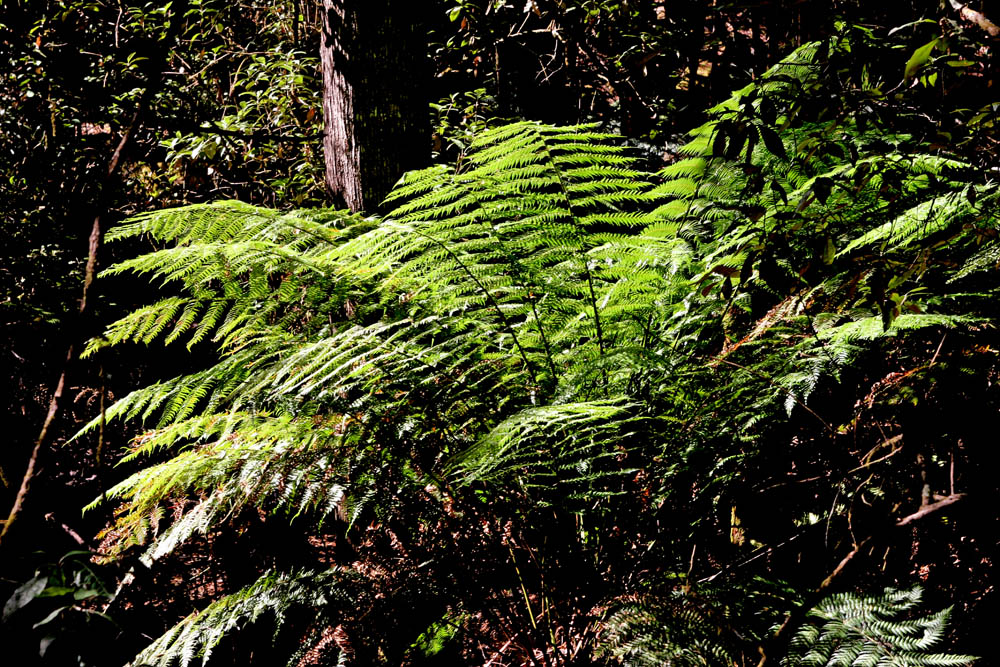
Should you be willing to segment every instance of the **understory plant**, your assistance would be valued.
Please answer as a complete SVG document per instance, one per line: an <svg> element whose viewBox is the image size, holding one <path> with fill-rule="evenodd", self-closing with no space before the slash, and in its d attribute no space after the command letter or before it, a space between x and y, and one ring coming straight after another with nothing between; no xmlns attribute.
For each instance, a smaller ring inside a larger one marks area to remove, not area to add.
<svg viewBox="0 0 1000 667"><path fill-rule="evenodd" d="M813 103L849 85L838 63L849 41L806 45L720 107L665 170L647 174L618 138L591 126L557 127L524 121L482 131L457 162L407 174L389 197L393 211L378 218L325 209L278 211L228 201L139 215L111 232L110 240L145 239L156 248L103 272L149 277L161 298L112 324L87 352L125 343L184 345L207 364L132 392L95 420L128 419L144 425L123 461L138 468L100 499L117 507L105 539L108 559L136 552L153 569L204 539L239 539L277 525L299 542L249 542L260 567L148 646L134 665L235 664L268 655L269 664L624 664L953 665L972 660L942 648L947 612L923 613L902 549L920 554L920 530L952 531L940 518L961 505L963 484L974 484L980 420L936 420L963 392L991 406L996 245L996 184L958 153L935 148L903 123L876 125L848 106L833 114ZM849 565L882 579L878 586L831 596Z"/></svg>

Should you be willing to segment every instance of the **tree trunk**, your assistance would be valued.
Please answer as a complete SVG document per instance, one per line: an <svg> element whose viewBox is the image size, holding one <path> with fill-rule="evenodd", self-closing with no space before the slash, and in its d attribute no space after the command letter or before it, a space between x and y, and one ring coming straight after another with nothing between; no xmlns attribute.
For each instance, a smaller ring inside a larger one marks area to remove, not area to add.
<svg viewBox="0 0 1000 667"><path fill-rule="evenodd" d="M427 58L426 32L420 26L427 7L425 2L391 2L387 0L323 0L323 30L320 55L324 89L324 152L326 185L334 205L356 211L376 208L405 170L425 165L429 153L427 100L423 98L426 90Z"/></svg>

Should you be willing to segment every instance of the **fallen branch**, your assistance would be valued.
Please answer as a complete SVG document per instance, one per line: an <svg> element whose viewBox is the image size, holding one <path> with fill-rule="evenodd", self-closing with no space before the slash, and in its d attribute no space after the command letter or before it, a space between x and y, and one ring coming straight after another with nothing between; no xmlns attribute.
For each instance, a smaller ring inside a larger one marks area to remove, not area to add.
<svg viewBox="0 0 1000 667"><path fill-rule="evenodd" d="M908 525L957 502L965 498L966 494L960 493L952 494L942 499L923 507L919 510L898 521L895 525L901 527Z"/></svg>
<svg viewBox="0 0 1000 667"><path fill-rule="evenodd" d="M1000 36L1000 26L998 26L991 21L982 13L971 9L966 5L961 3L956 0L949 0L952 8L959 12L960 16L964 19L976 25L985 31L992 37Z"/></svg>

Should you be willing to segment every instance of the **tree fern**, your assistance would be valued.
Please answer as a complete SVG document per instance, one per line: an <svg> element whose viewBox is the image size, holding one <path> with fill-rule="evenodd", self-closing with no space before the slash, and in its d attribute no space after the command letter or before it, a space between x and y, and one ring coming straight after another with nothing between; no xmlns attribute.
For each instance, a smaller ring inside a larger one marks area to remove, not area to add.
<svg viewBox="0 0 1000 667"><path fill-rule="evenodd" d="M612 137L586 128L555 128L524 122L486 132L470 146L461 168L452 173L436 168L410 175L389 198L398 205L389 215L389 222L341 247L341 257L350 268L364 276L384 271L383 288L413 290L421 305L437 314L462 312L467 318L495 320L498 333L517 349L523 369L534 381L554 382L564 346L588 343L605 348L598 302L600 268L590 257L591 250L601 242L595 231L636 229L650 221L643 208L648 187L623 149L609 143ZM422 296L432 284L440 287Z"/></svg>
<svg viewBox="0 0 1000 667"><path fill-rule="evenodd" d="M963 279L976 294L993 259L996 195L992 184L978 181L974 197L961 181L974 174L964 162L920 149L908 134L885 132L877 150L860 152L876 138L850 118L807 116L799 100L822 84L824 50L811 43L718 107L682 150L683 158L655 175L642 173L621 141L590 126L559 128L528 121L496 128L477 137L456 164L409 173L388 199L394 209L382 220L326 210L274 212L229 202L150 213L123 225L111 239L148 238L159 248L106 270L104 276L141 275L158 284L158 299L112 324L88 354L108 345L181 341L215 350L210 366L136 390L113 405L104 416L146 423L125 459L148 464L108 491L107 501L121 503L108 535L118 552L141 544L146 563L168 555L197 533L210 534L242 512L265 511L318 530L323 521L342 521L357 539L356 575L379 590L373 601L399 594L458 625L452 636L494 644L498 655L515 647L522 662L567 661L591 651L601 628L604 658L634 664L733 664L752 654L763 632L743 627L733 607L686 590L654 595L634 582L658 559L679 570L677 543L715 544L729 559L746 542L739 519L744 495L787 485L786 450L824 443L820 461L839 457L832 510L824 494L810 492L802 511L842 519L841 492L854 477L856 460L834 450L857 422L822 415L813 402L851 363L950 329L968 333L991 319L987 306L943 287ZM256 587L219 602L158 641L146 654L157 665L207 656L225 631L295 598L326 608L303 575L272 575ZM907 651L924 652L891 618L900 609L874 599L856 603ZM815 631L824 660L840 661L832 627ZM398 640L396 659L429 630L425 623ZM855 598L839 598L823 610L831 619ZM564 636L574 628L587 636L573 648ZM809 649L788 659L819 664ZM622 536L623 516L640 529Z"/></svg>

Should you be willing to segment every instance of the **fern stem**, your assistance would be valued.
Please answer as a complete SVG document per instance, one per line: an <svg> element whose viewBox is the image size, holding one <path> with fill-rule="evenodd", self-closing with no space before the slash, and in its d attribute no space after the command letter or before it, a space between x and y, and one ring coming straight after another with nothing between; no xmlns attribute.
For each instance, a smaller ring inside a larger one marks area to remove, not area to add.
<svg viewBox="0 0 1000 667"><path fill-rule="evenodd" d="M525 278L526 272L521 262L516 259L516 255L508 248L499 232L496 228L491 227L490 231L497 240L505 255L511 258L510 263L518 278L521 287L527 294L533 317L542 342L545 353L547 364L551 373L553 387L557 381L557 373L551 348L537 309L537 300L534 296L532 287Z"/></svg>
<svg viewBox="0 0 1000 667"><path fill-rule="evenodd" d="M606 351L601 322L592 273L590 269L589 260L585 251L581 234L575 220L572 201L559 169L553 168L554 179L565 202L566 209L570 214L577 239L580 243L585 275L587 279L590 300L595 326L595 330L601 357L605 356ZM555 166L553 158L544 139L541 143L542 149L552 166ZM604 375L607 384L607 375L605 370Z"/></svg>
<svg viewBox="0 0 1000 667"><path fill-rule="evenodd" d="M492 308L496 311L503 326L511 336L514 343L518 350L523 363L534 385L538 385L538 381L526 354L509 321L490 292L468 267L446 244L414 227L396 222L389 223L407 229L439 246L443 250L455 261L482 292Z"/></svg>
<svg viewBox="0 0 1000 667"><path fill-rule="evenodd" d="M529 296L533 316L543 344L547 362L552 378L553 386L557 381L557 371L555 366L551 348L546 335L536 308L536 300Z"/></svg>
<svg viewBox="0 0 1000 667"><path fill-rule="evenodd" d="M584 262L591 304L593 310L596 334L600 352L602 357L606 354L605 345L600 317L597 302L592 273L589 267L589 262L585 255Z"/></svg>
<svg viewBox="0 0 1000 667"><path fill-rule="evenodd" d="M537 629L537 625L534 616L530 601L530 598L525 585L524 580L519 568L512 545L508 545L509 550L516 575L517 575L519 584L528 614L529 620L533 629Z"/></svg>

